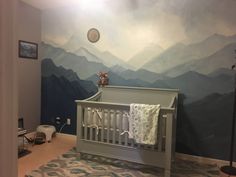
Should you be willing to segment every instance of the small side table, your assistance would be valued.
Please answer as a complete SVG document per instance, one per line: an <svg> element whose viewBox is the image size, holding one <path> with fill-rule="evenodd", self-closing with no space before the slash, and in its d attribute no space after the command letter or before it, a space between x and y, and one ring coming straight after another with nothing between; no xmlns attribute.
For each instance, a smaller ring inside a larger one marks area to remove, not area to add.
<svg viewBox="0 0 236 177"><path fill-rule="evenodd" d="M24 137L27 132L28 131L22 128L18 128L18 143L19 141L18 146L18 157L20 157L24 155L26 150L25 143L25 139Z"/></svg>

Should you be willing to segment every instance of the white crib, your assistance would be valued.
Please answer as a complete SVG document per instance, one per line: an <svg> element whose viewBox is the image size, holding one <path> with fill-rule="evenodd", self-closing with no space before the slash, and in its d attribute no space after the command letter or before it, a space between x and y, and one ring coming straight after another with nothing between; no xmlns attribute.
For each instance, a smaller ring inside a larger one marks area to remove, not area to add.
<svg viewBox="0 0 236 177"><path fill-rule="evenodd" d="M80 152L97 155L134 162L149 165L160 167L165 169L165 177L170 177L171 164L174 159L175 145L175 134L177 114L178 90L174 89L163 89L149 88L127 87L107 86L99 89L99 92L93 96L85 100L76 100L77 104L77 151ZM133 139L128 139L128 125L129 119L128 115L131 103L152 104L160 104L161 108L159 116L158 133L157 137L158 137L156 145L148 145L136 144Z"/></svg>

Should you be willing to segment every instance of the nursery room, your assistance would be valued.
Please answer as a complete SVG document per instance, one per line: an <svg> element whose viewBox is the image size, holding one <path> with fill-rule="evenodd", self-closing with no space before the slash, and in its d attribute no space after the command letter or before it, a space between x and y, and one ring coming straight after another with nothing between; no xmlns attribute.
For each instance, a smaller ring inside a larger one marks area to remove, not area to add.
<svg viewBox="0 0 236 177"><path fill-rule="evenodd" d="M108 0L14 0L10 3L4 0L0 4L0 15L8 20L1 19L1 70L1 117L11 117L10 119L2 118L0 124L2 129L1 138L6 142L1 147L1 164L0 177L10 176L27 177L60 176L121 176L140 177L144 176L167 177L173 176L178 177L217 177L236 176L236 82L236 19L236 0L185 0L122 0L118 1Z"/></svg>

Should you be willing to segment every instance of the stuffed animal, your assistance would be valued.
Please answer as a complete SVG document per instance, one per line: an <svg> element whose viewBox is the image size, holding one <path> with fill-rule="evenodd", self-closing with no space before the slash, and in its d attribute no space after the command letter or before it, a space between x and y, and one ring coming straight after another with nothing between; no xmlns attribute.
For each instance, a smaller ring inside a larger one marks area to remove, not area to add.
<svg viewBox="0 0 236 177"><path fill-rule="evenodd" d="M108 85L109 82L108 73L104 72L100 72L97 74L99 77L98 86L103 86Z"/></svg>

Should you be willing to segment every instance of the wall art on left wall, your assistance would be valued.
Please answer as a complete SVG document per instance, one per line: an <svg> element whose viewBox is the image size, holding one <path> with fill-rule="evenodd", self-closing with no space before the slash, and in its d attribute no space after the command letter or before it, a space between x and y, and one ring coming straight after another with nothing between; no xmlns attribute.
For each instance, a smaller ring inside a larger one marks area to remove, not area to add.
<svg viewBox="0 0 236 177"><path fill-rule="evenodd" d="M38 45L37 43L29 42L21 40L19 40L19 58L35 59L39 58L38 57Z"/></svg>

